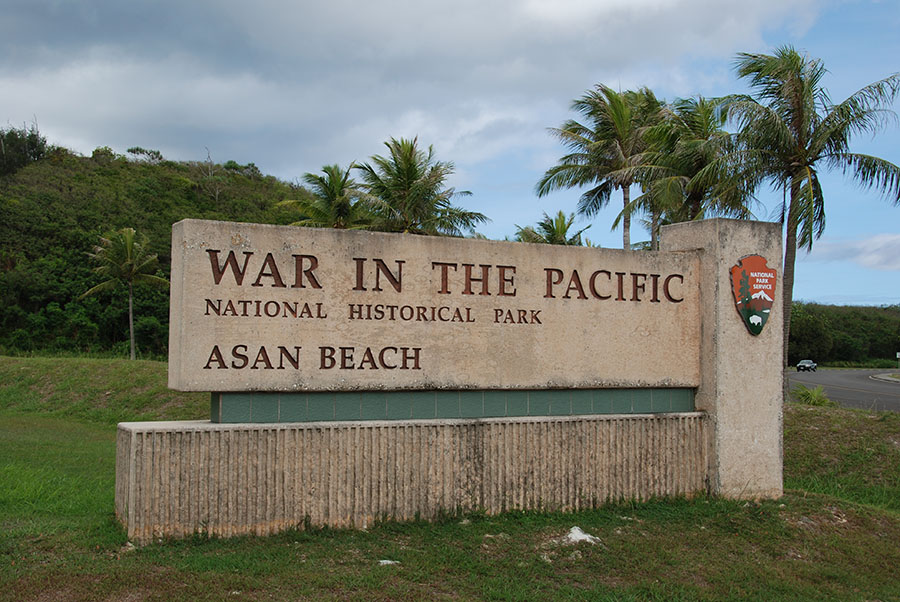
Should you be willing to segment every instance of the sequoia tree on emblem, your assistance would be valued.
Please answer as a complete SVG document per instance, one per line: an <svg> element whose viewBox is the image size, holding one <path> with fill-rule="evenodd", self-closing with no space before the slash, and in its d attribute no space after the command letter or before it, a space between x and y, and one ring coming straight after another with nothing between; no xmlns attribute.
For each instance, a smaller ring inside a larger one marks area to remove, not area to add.
<svg viewBox="0 0 900 602"><path fill-rule="evenodd" d="M737 264L731 268L732 285L736 309L741 316L749 332L753 335L759 335L768 320L775 296L776 280L776 270L768 267L764 257L757 255L749 255L740 259Z"/></svg>

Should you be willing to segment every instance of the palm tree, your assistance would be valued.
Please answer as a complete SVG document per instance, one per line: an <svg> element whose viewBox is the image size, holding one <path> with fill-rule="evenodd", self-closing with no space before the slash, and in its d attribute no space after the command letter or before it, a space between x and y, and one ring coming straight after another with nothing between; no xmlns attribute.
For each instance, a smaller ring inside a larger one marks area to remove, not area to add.
<svg viewBox="0 0 900 602"><path fill-rule="evenodd" d="M813 241L823 234L825 223L824 195L818 177L820 167L840 170L866 188L876 188L895 204L900 204L900 167L882 158L850 152L850 142L852 135L878 132L895 114L888 108L900 91L900 72L864 87L840 103L834 105L820 83L826 71L821 61L801 54L789 45L777 49L773 55L740 53L734 63L739 77L748 78L755 97L734 97L728 104L729 115L740 125L739 139L743 148L732 155L746 170L745 178L752 186L767 180L783 191L785 200L782 205L781 220L785 225L783 285L784 337L784 358L786 362L790 322L795 259L798 246L811 251Z"/></svg>
<svg viewBox="0 0 900 602"><path fill-rule="evenodd" d="M517 226L516 239L521 242L542 243L548 244L582 246L581 234L591 226L585 227L571 235L570 231L575 220L575 215L571 214L567 217L561 209L553 218L544 213L542 218L535 227L529 226L523 227Z"/></svg>
<svg viewBox="0 0 900 602"><path fill-rule="evenodd" d="M101 292L112 290L122 283L127 284L129 296L130 359L135 360L135 346L133 316L133 288L135 284L145 284L159 288L168 287L168 280L155 275L158 265L157 255L147 252L147 240L145 236L138 237L133 228L124 228L100 237L100 244L94 247L94 252L87 255L98 265L92 270L107 279L82 294L79 299Z"/></svg>
<svg viewBox="0 0 900 602"><path fill-rule="evenodd" d="M661 121L646 130L645 141L648 149L639 159L634 171L643 188L643 194L633 201L634 209L646 208L651 214L651 249L658 249L658 230L661 223L674 223L699 219L712 215L746 218L750 216L749 205L753 197L744 180L733 173L721 168L720 162L734 150L734 137L724 129L727 115L721 109L721 100L701 98L680 99L660 110Z"/></svg>
<svg viewBox="0 0 900 602"><path fill-rule="evenodd" d="M471 195L469 191L457 191L453 188L445 188L445 181L453 172L453 163L434 160L434 150L430 145L426 151L417 147L417 139L391 139L385 143L390 153L387 157L376 155L371 158L372 164L367 163L355 167L361 174L366 192L373 198L373 210L376 215L376 229L393 232L461 236L464 231L473 229L477 224L488 221L487 217L480 213L466 210L452 205L454 197Z"/></svg>
<svg viewBox="0 0 900 602"><path fill-rule="evenodd" d="M350 176L352 165L345 170L336 165L323 166L322 171L323 175L307 173L302 177L303 182L308 186L311 192L310 198L283 201L278 205L296 207L305 217L291 225L343 229L367 229L371 227L374 218L365 194Z"/></svg>
<svg viewBox="0 0 900 602"><path fill-rule="evenodd" d="M623 207L630 206L630 187L636 181L634 168L644 149L643 131L653 120L659 104L652 92L645 88L637 92L620 93L602 84L572 103L572 109L584 116L584 123L569 119L559 128L549 130L571 151L559 159L556 165L548 170L536 185L536 193L540 197L563 188L591 186L579 199L577 210L580 215L593 216L608 203L613 191L622 189ZM623 214L623 248L630 249L630 211Z"/></svg>

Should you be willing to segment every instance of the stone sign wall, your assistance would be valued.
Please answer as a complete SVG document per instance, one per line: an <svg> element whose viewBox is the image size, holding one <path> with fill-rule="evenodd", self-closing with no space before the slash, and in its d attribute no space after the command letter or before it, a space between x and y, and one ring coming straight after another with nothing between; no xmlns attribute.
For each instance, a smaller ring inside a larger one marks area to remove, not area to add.
<svg viewBox="0 0 900 602"><path fill-rule="evenodd" d="M186 220L173 226L169 385L174 389L213 391L335 391L344 390L581 388L598 387L696 387L699 383L700 294L697 252L653 253L264 225Z"/></svg>
<svg viewBox="0 0 900 602"><path fill-rule="evenodd" d="M377 520L431 518L458 511L571 510L616 500L709 493L738 498L774 498L782 494L782 333L780 224L716 219L663 227L660 253L636 252L187 220L173 227L169 381L174 389L212 391L212 421L120 423L117 444L116 513L135 542L199 532L221 535L264 534L301 526L364 527Z"/></svg>

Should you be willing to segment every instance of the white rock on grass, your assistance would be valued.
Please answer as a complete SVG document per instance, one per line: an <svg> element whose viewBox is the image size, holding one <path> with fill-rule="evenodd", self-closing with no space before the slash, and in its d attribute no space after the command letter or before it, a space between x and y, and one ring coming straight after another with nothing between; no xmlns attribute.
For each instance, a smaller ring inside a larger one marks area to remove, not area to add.
<svg viewBox="0 0 900 602"><path fill-rule="evenodd" d="M397 565L401 563L399 561L383 559L379 561L379 565L383 566L392 565Z"/></svg>
<svg viewBox="0 0 900 602"><path fill-rule="evenodd" d="M587 542L591 544L597 544L601 543L600 539L585 532L577 526L573 526L568 533L562 540L561 543L566 544L576 544L582 542Z"/></svg>

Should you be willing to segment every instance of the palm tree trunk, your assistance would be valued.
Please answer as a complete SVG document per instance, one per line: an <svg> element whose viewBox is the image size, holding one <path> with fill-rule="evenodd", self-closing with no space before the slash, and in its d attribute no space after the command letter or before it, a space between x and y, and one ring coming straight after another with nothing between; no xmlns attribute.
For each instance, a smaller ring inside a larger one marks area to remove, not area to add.
<svg viewBox="0 0 900 602"><path fill-rule="evenodd" d="M655 208L651 208L651 251L659 251L659 212Z"/></svg>
<svg viewBox="0 0 900 602"><path fill-rule="evenodd" d="M785 242L783 280L783 304L784 326L783 357L783 363L787 367L788 359L788 351L792 304L792 292L793 286L796 251L796 225L792 228L789 224Z"/></svg>
<svg viewBox="0 0 900 602"><path fill-rule="evenodd" d="M129 291L129 321L130 343L130 359L135 361L135 343L133 319L133 286L131 282L128 283Z"/></svg>
<svg viewBox="0 0 900 602"><path fill-rule="evenodd" d="M623 193L623 198L625 211L624 211L622 223L623 223L623 246L624 250L631 250L630 237L630 214L629 210L630 200L630 186L626 184L622 187Z"/></svg>
<svg viewBox="0 0 900 602"><path fill-rule="evenodd" d="M689 220L693 221L699 217L702 206L702 197L695 193L689 195Z"/></svg>
<svg viewBox="0 0 900 602"><path fill-rule="evenodd" d="M783 308L783 390L785 401L789 396L789 387L787 375L789 341L792 307L795 262L797 247L797 219L795 213L796 204L793 200L798 192L795 190L796 186L792 186L790 207L788 211L787 226L785 237L782 304Z"/></svg>

